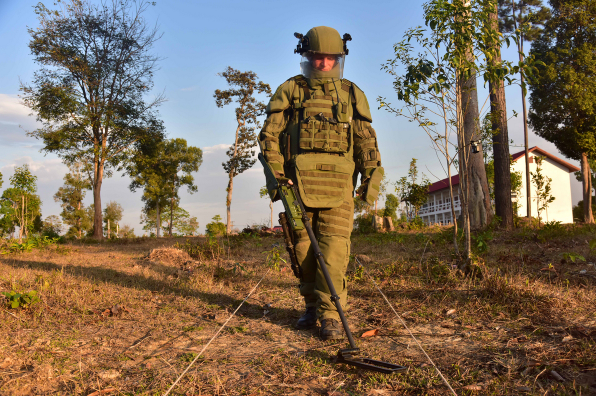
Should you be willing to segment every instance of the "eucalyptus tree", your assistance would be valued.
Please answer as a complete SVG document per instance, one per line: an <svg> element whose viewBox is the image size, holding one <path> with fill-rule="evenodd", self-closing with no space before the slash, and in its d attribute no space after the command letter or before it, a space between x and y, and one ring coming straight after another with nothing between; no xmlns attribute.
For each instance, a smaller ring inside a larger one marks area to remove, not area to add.
<svg viewBox="0 0 596 396"><path fill-rule="evenodd" d="M228 175L227 198L226 196L227 217L226 232L230 234L232 225L231 218L231 208L233 189L233 179L240 174L252 167L256 161L255 154L255 148L257 144L255 130L260 128L259 117L265 114L266 104L256 99L254 94L265 94L271 97L271 89L269 85L259 80L257 74L251 71L244 72L228 67L225 71L218 74L227 81L229 89L225 90L217 89L214 94L216 105L221 108L233 102L237 104L235 111L236 128L234 142L226 153L229 159L221 164Z"/></svg>
<svg viewBox="0 0 596 396"><path fill-rule="evenodd" d="M104 177L109 177L114 169L129 158L131 146L141 138L159 138L159 130L153 127L156 122L155 108L165 99L162 93L150 100L146 99L153 86L153 77L159 58L149 52L160 36L157 27L150 27L143 15L152 3L144 0L110 0L99 2L87 0L65 0L57 10L50 10L41 3L34 7L40 23L38 27L28 29L31 39L29 46L35 62L41 67L35 72L32 84L21 84L24 102L35 114L42 126L28 134L43 141L45 152L55 153L69 163L81 161L92 165L91 177L94 205L94 238L102 239L101 189Z"/></svg>

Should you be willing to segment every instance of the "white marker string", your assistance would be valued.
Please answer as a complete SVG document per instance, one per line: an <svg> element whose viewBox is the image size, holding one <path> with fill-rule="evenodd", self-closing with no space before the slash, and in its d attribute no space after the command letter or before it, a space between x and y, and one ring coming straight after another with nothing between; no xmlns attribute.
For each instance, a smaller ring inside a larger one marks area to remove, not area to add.
<svg viewBox="0 0 596 396"><path fill-rule="evenodd" d="M357 258L355 259L358 264L364 271L371 280L384 299L405 328L421 350L428 360L433 366L443 381L453 394L453 395L458 396L447 380L443 375L439 369L421 345L413 334L408 327L405 322L397 312L386 296L383 292L379 287L374 279Z"/></svg>
<svg viewBox="0 0 596 396"><path fill-rule="evenodd" d="M176 380L166 392L163 396L167 396L190 369L212 342L219 334L240 308L247 300L257 288L263 280L268 274L271 270L270 267L267 271L259 281L230 316L223 324L199 353L197 355L180 376Z"/></svg>

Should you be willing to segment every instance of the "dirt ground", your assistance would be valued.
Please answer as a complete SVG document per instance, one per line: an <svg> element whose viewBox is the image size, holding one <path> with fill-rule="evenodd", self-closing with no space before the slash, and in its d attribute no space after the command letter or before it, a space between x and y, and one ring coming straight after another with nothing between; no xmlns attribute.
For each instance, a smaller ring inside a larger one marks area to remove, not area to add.
<svg viewBox="0 0 596 396"><path fill-rule="evenodd" d="M381 374L333 363L338 349L347 347L347 341L320 342L316 330L302 331L292 327L304 308L290 267L276 259L284 240L274 236L241 235L228 238L155 238L60 245L25 253L0 255L0 292L38 290L41 301L28 309L11 309L5 304L0 310L0 395L163 395L253 288L263 278L260 285L172 391L176 395L447 395L451 393L362 269L355 267L353 255L348 270L349 295L348 320L364 355L408 367L400 374ZM466 275L457 269L449 230L436 229L423 231L352 236L352 254L366 256L364 265L458 395L596 395L596 252L590 249L590 242L596 238L596 228L573 226L546 230L520 229L510 233L486 232L475 237L477 271ZM374 336L361 337L373 329Z"/></svg>

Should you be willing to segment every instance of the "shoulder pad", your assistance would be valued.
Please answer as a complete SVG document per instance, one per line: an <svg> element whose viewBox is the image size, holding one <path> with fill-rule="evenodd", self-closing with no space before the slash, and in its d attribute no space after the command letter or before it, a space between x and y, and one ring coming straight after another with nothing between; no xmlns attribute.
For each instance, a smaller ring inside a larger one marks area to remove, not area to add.
<svg viewBox="0 0 596 396"><path fill-rule="evenodd" d="M266 109L266 113L269 114L286 110L292 103L293 93L295 86L297 78L303 76L296 76L287 80L279 86L271 98L268 104Z"/></svg>
<svg viewBox="0 0 596 396"><path fill-rule="evenodd" d="M372 118L369 105L366 97L363 91L354 83L346 79L343 81L348 83L352 86L352 90L354 94L353 100L355 100L354 106L358 114L367 121L372 122Z"/></svg>

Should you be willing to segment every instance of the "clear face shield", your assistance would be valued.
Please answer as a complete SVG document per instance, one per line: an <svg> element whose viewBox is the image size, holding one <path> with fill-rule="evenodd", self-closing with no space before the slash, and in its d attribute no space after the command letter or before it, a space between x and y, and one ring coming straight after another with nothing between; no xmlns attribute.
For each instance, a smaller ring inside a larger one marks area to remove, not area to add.
<svg viewBox="0 0 596 396"><path fill-rule="evenodd" d="M301 72L303 76L310 79L326 78L343 79L343 71L345 59L345 54L328 54L308 52L302 55L301 64Z"/></svg>

